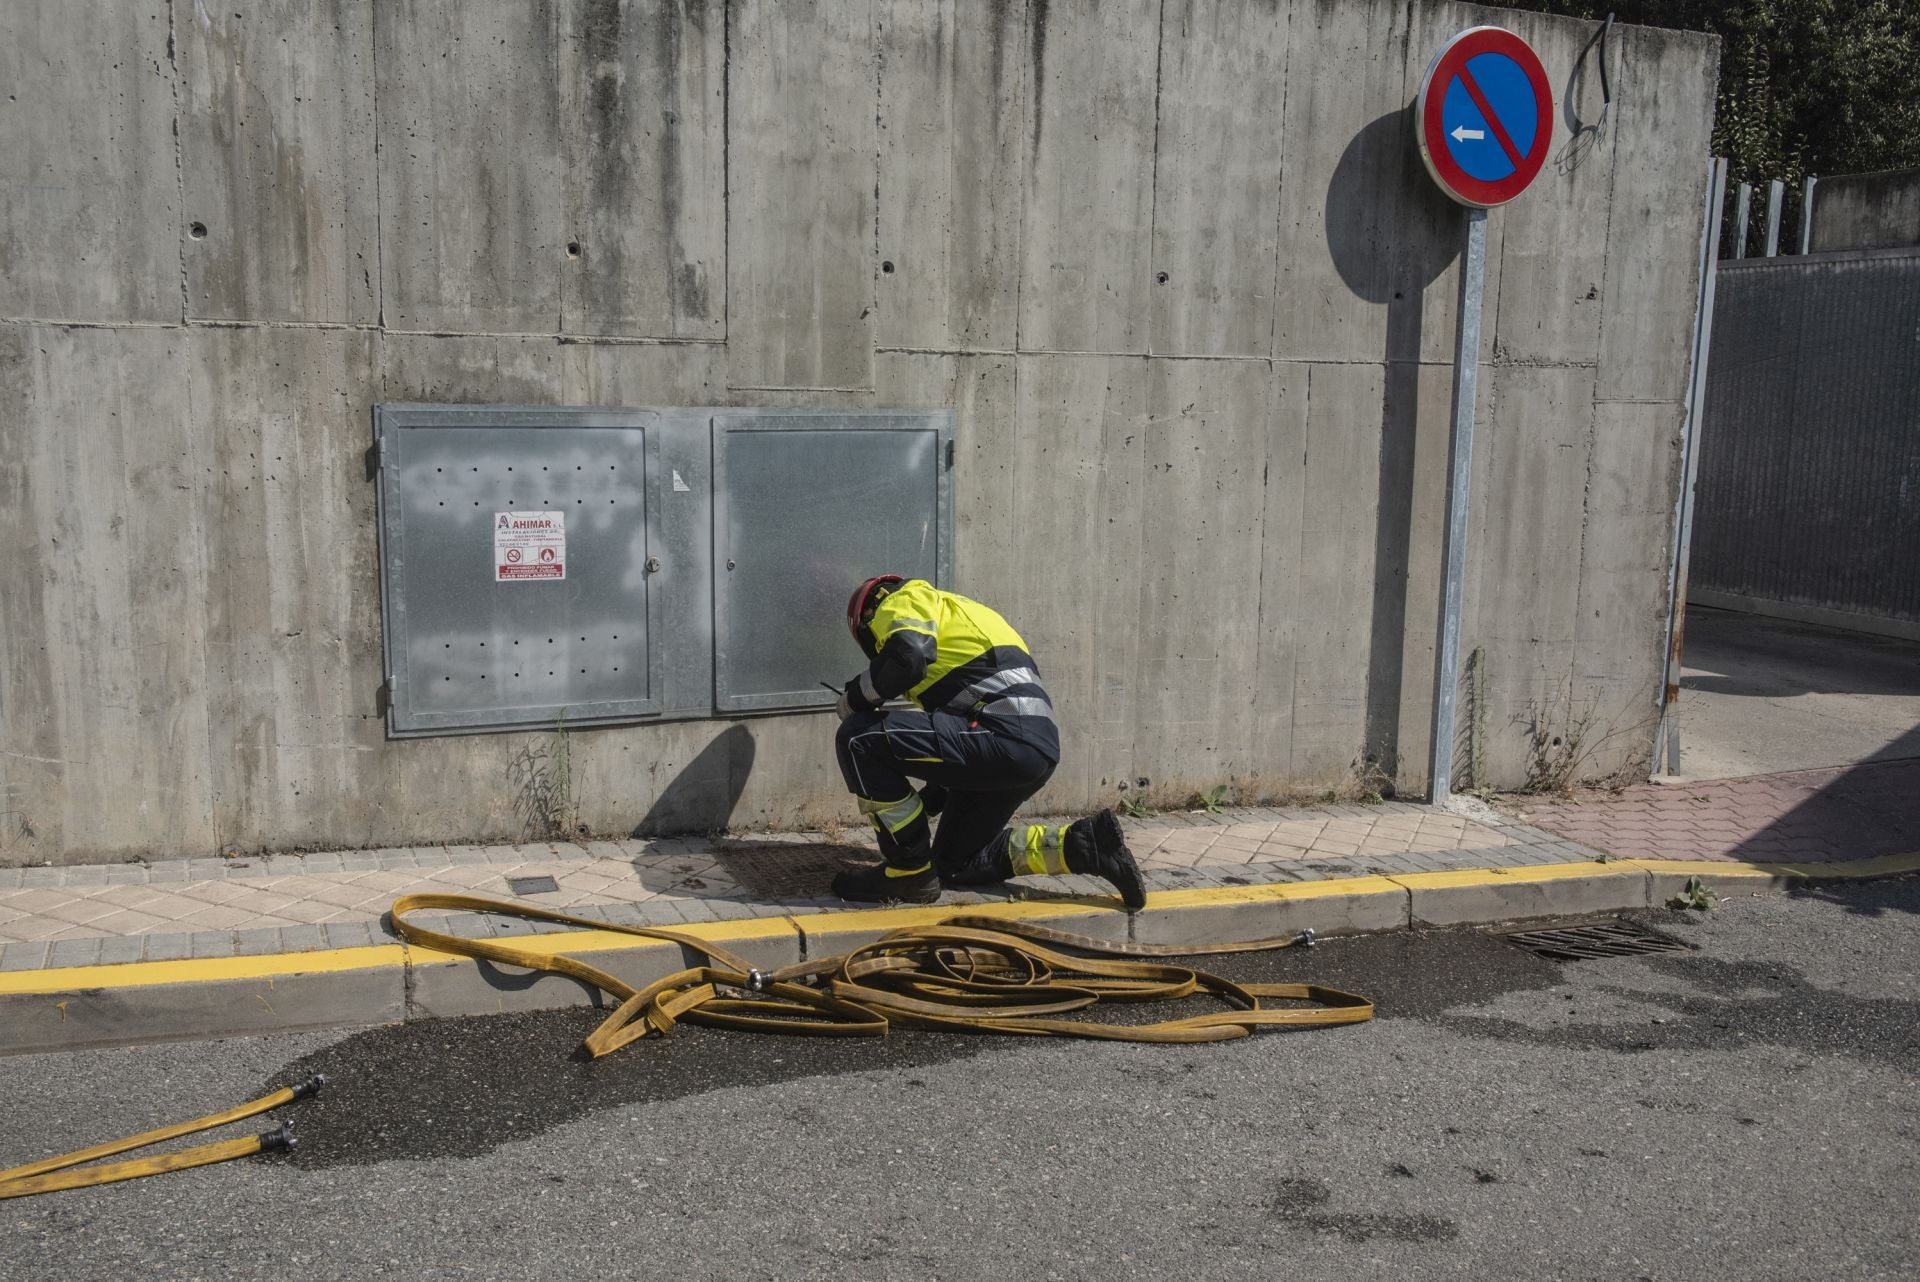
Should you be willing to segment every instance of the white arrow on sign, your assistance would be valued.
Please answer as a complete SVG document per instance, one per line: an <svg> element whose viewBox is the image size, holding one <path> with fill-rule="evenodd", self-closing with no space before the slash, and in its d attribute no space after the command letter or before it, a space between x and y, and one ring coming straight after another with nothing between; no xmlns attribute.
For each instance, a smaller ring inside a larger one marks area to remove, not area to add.
<svg viewBox="0 0 1920 1282"><path fill-rule="evenodd" d="M1486 135L1483 130L1467 129L1463 124L1452 131L1451 136L1457 141L1472 140L1484 140Z"/></svg>

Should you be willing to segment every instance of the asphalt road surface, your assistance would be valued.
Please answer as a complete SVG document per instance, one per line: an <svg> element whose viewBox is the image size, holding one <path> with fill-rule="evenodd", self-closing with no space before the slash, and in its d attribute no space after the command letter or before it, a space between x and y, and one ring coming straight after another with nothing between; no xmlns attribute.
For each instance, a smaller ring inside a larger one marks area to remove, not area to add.
<svg viewBox="0 0 1920 1282"><path fill-rule="evenodd" d="M588 1010L0 1060L0 1167L221 1108L317 1070L333 1078L323 1096L291 1108L302 1142L296 1153L0 1204L0 1279L261 1278L1185 1279L1189 1278L1910 1279L1919 1236L1920 878L1833 891L1730 899L1704 915L1656 912L1645 919L1695 948L1685 953L1556 964L1474 931L1361 938L1216 966L1240 978L1305 978L1374 995L1381 1015L1371 1024L1180 1048L898 1032L884 1040L779 1038L685 1028L589 1064L573 1051L597 1016Z"/></svg>

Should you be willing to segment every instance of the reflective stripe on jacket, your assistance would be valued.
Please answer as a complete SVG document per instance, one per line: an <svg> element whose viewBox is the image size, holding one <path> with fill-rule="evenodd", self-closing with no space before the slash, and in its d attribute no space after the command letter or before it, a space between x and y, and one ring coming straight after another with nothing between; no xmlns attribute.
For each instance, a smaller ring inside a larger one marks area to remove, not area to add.
<svg viewBox="0 0 1920 1282"><path fill-rule="evenodd" d="M923 676L905 694L926 711L945 710L977 720L990 720L1032 742L1043 742L1058 751L1052 708L1035 662L1021 637L1000 614L980 602L938 589L923 580L912 580L895 589L875 610L869 629L879 651L898 633L931 638L934 651Z"/></svg>

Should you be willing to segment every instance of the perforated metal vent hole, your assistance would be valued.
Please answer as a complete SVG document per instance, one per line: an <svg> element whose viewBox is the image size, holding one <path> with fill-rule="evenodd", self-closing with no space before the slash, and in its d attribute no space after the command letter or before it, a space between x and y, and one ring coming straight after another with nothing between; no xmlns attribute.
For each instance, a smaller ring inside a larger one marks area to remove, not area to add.
<svg viewBox="0 0 1920 1282"><path fill-rule="evenodd" d="M585 496L573 495L576 507L584 506L588 498L592 497L597 505L599 496L591 494ZM554 508L554 500L549 497L542 497L537 505L543 509ZM491 470L484 470L478 466L473 466L468 469L472 474L482 476L493 475ZM517 508L518 496L509 496L504 499L507 508ZM609 464L606 471L616 474L616 478L602 478L611 483L617 478L618 464ZM514 465L504 465L502 475L516 473ZM425 479L424 466L419 469L421 478L420 485L432 485ZM619 506L618 497L607 497L608 506ZM487 500L473 498L471 506L482 507ZM445 466L435 465L432 472L439 474L445 474ZM591 479L583 477L583 481L594 488L600 488ZM549 465L540 465L540 471L544 473L551 471ZM575 472L585 472L585 465L575 465ZM448 506L445 500L435 500L438 507ZM563 511L564 495L561 501Z"/></svg>
<svg viewBox="0 0 1920 1282"><path fill-rule="evenodd" d="M1691 951L1688 944L1635 922L1620 917L1505 933L1508 941L1548 960L1565 961Z"/></svg>
<svg viewBox="0 0 1920 1282"><path fill-rule="evenodd" d="M458 667L434 669L441 676L441 680L450 682L457 676L477 675L479 680L487 680L490 674L475 670L468 672ZM457 663L466 658L482 659L486 656L458 654L452 642L446 642L441 644L448 663ZM538 679L539 673L528 666L525 671L515 670L505 673L505 680ZM516 638L508 638L509 649L520 646L523 640ZM558 669L547 671L546 675L552 677L565 675ZM609 664L611 673L621 672L620 664ZM488 649L487 641L476 642L478 650ZM620 634L614 633L609 635L612 643L620 641ZM589 673L591 668L581 668L577 670L582 676ZM588 643L591 638L582 635L579 642ZM547 637L546 644L553 645L557 639ZM538 639L529 639L528 644L539 644Z"/></svg>

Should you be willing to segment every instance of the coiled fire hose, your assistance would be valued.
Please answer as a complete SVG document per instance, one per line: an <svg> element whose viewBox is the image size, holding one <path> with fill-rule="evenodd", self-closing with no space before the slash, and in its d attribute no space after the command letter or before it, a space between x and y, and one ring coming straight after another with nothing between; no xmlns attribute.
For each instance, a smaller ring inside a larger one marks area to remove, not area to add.
<svg viewBox="0 0 1920 1282"><path fill-rule="evenodd" d="M586 1049L597 1058L650 1033L665 1034L681 1021L748 1031L847 1036L880 1036L896 1025L953 1031L1066 1036L1167 1044L1227 1041L1267 1027L1320 1027L1369 1021L1374 1009L1367 998L1313 984L1235 982L1196 968L1138 958L1266 951L1311 941L1311 933L1221 945L1147 945L1115 943L1028 923L962 913L928 925L900 928L852 952L762 971L718 944L669 928L619 925L512 902L453 893L402 896L390 908L393 926L407 941L425 948L518 968L564 974L606 992L619 1005L585 1040ZM452 935L411 921L408 914L433 910L482 913L623 934L675 944L706 960L639 988L560 951ZM1104 1002L1160 1002L1211 996L1229 1009L1144 1024L1119 1024L1064 1017ZM1101 955L1076 957L1059 948ZM1275 1006L1282 1000L1311 1006Z"/></svg>
<svg viewBox="0 0 1920 1282"><path fill-rule="evenodd" d="M619 925L511 902L451 893L404 896L391 906L392 924L406 940L421 947L518 968L562 974L599 988L620 1003L584 1041L596 1058L651 1033L666 1034L680 1021L758 1032L844 1036L884 1036L894 1025L951 1031L1068 1036L1165 1044L1201 1043L1243 1038L1259 1028L1330 1026L1368 1021L1374 1010L1367 998L1310 983L1240 983L1188 966L1136 959L1266 951L1312 942L1312 933L1209 946L1121 944L1029 923L963 913L927 925L902 928L851 952L762 971L718 944L675 929ZM320 1075L233 1109L0 1172L0 1200L133 1179L293 1147L292 1127L87 1169L82 1164L252 1117L316 1093L327 1079ZM423 909L483 913L611 932L677 945L707 960L639 987L566 954L447 934L407 919ZM1215 998L1228 1009L1142 1025L1064 1018L1104 1002L1166 1002L1200 995ZM1276 1007L1278 1000L1312 1005Z"/></svg>
<svg viewBox="0 0 1920 1282"><path fill-rule="evenodd" d="M259 1153L289 1150L295 1145L291 1124L283 1122L275 1131L205 1144L184 1150L83 1169L71 1169L93 1161L249 1118L317 1093L327 1080L323 1074L228 1110L0 1172L0 1200L116 1182L222 1162Z"/></svg>

